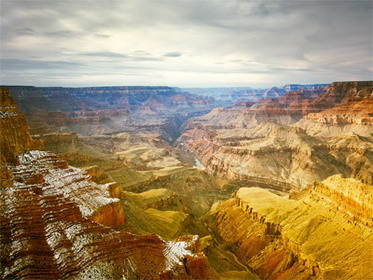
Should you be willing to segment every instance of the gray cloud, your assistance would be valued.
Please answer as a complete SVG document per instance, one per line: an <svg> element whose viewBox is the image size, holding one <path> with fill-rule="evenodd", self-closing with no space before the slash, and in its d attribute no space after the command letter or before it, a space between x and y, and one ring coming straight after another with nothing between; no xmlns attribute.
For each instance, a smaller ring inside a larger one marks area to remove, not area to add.
<svg viewBox="0 0 373 280"><path fill-rule="evenodd" d="M182 56L182 54L178 52L167 52L169 53L165 53L164 56L167 57L178 57Z"/></svg>
<svg viewBox="0 0 373 280"><path fill-rule="evenodd" d="M51 31L43 33L48 37L48 36L53 37L63 37L68 38L73 36L77 36L79 35L78 32L74 32L69 30L58 30L56 31Z"/></svg>
<svg viewBox="0 0 373 280"><path fill-rule="evenodd" d="M12 59L2 58L0 61L1 67L1 71L12 70L40 70L63 69L68 70L70 69L85 66L85 64L77 62L65 61L55 61L51 60L47 61L38 60L20 59Z"/></svg>
<svg viewBox="0 0 373 280"><path fill-rule="evenodd" d="M103 38L109 38L110 36L111 35L103 34L95 34L96 37Z"/></svg>
<svg viewBox="0 0 373 280"><path fill-rule="evenodd" d="M1 18L1 83L24 83L23 77L34 77L37 84L53 76L53 82L62 85L87 84L99 81L100 76L106 83L139 84L164 84L186 86L213 86L217 83L228 85L271 84L329 82L336 80L362 80L371 79L373 70L372 61L372 2L368 0L287 1L275 0L269 1L209 0L203 1L139 0L117 1L61 1L32 0L28 1L2 1ZM31 75L29 70L38 70ZM62 78L69 75L69 79Z"/></svg>
<svg viewBox="0 0 373 280"><path fill-rule="evenodd" d="M92 52L80 53L79 55L83 56L87 56L105 58L120 58L125 59L129 61L160 61L163 59L156 57L152 57L148 55L150 54L144 54L144 56L127 55L125 54L118 53L106 51L101 51L103 52Z"/></svg>
<svg viewBox="0 0 373 280"><path fill-rule="evenodd" d="M113 52L104 51L100 52L91 52L81 53L78 55L85 56L92 56L108 58L128 58L128 56L124 54L117 53Z"/></svg>
<svg viewBox="0 0 373 280"><path fill-rule="evenodd" d="M24 36L32 36L36 33L35 32L32 28L23 27L25 28L18 28L15 30L17 34L17 35Z"/></svg>

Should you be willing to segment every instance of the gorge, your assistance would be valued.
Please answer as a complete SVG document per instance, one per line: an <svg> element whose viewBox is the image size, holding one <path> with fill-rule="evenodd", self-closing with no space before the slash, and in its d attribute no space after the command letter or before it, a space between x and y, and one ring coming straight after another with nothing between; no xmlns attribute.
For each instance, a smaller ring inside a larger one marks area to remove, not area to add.
<svg viewBox="0 0 373 280"><path fill-rule="evenodd" d="M2 86L0 115L1 173L1 265L0 274L2 279L362 279L373 278L371 269L373 233L373 81L337 82L331 84L289 85L267 89L183 89L168 87L97 87L82 88Z"/></svg>

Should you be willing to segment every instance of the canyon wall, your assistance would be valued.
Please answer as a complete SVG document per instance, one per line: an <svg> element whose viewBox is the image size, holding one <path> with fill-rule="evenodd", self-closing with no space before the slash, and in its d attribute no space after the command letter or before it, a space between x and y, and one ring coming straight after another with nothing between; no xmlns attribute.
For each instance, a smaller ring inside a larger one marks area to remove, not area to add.
<svg viewBox="0 0 373 280"><path fill-rule="evenodd" d="M16 155L24 152L31 149L37 149L42 147L42 143L31 138L27 124L24 115L20 113L18 107L14 103L9 90L0 88L0 128L1 126L0 142L1 156L5 158L3 160L15 163L17 159Z"/></svg>
<svg viewBox="0 0 373 280"><path fill-rule="evenodd" d="M372 143L373 129L372 121L373 111L372 103L373 97L373 89L372 82L337 82L327 86L323 85L297 89L277 98L262 99L256 103L240 104L232 109L218 108L205 115L191 119L187 124L183 133L178 139L177 144L193 153L207 168L210 173L228 179L275 180L285 184L305 187L314 181L320 181L334 174L340 173L346 176L351 176L369 184L373 183L372 177L373 149Z"/></svg>
<svg viewBox="0 0 373 280"><path fill-rule="evenodd" d="M164 137L171 140L179 135L178 127L188 117L207 112L215 106L215 99L203 97L184 92L177 88L165 87L99 87L95 88L29 87L9 87L12 95L22 111L28 118L33 134L42 134L48 132L68 132L73 131L87 135L142 130L159 130L164 133Z"/></svg>
<svg viewBox="0 0 373 280"><path fill-rule="evenodd" d="M315 102L317 104L323 104L325 110L310 114L300 121L297 126L304 128L309 134L321 136L329 136L350 133L354 133L363 136L370 137L373 133L373 82L337 82L332 84L326 94L319 97Z"/></svg>
<svg viewBox="0 0 373 280"><path fill-rule="evenodd" d="M256 102L264 98L276 98L284 95L290 92L297 91L307 91L318 90L323 87L327 88L329 84L319 84L307 85L293 84L289 84L282 87L273 87L269 89L242 88L185 88L184 90L187 92L206 97L210 97L216 99L221 106L233 105L238 103L245 104Z"/></svg>
<svg viewBox="0 0 373 280"><path fill-rule="evenodd" d="M125 210L118 186L114 184L96 184L87 172L81 169L68 165L66 161L47 151L33 150L34 144L41 144L31 138L24 118L10 98L8 90L1 90L1 106L2 124L7 133L1 133L2 147L6 152L2 159L2 179L0 191L0 248L0 278L5 279L167 279L173 278L188 279L202 278L209 279L217 278L215 271L210 267L206 258L200 251L197 236L186 236L173 240L166 241L155 235L138 236L118 229L127 223ZM72 137L67 137L68 143Z"/></svg>
<svg viewBox="0 0 373 280"><path fill-rule="evenodd" d="M291 199L282 197L260 188L242 188L237 191L235 198L224 202L217 203L212 209L207 220L214 231L232 250L241 262L247 265L262 278L267 279L368 279L373 276L370 266L373 255L369 248L372 241L371 212L371 203L373 187L352 179L345 179L338 175L310 187L300 195Z"/></svg>

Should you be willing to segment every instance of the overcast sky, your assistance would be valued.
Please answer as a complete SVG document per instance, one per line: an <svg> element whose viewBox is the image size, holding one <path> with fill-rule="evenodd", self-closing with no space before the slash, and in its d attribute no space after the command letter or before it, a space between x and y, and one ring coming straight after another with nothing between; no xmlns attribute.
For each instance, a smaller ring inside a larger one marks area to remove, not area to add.
<svg viewBox="0 0 373 280"><path fill-rule="evenodd" d="M371 80L373 71L372 36L372 1L356 0L351 1L337 0L250 1L226 0L195 1L191 0L148 0L107 1L95 0L51 0L37 1L1 0L1 6L1 73L0 84L50 86L150 85L165 85L185 87L205 87L244 86L263 87L293 83L324 83L347 80Z"/></svg>

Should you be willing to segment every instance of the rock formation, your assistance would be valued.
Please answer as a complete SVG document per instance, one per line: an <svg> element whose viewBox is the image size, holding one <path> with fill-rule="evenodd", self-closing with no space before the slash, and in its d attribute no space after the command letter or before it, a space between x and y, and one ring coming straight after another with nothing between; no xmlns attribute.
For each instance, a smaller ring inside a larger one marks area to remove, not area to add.
<svg viewBox="0 0 373 280"><path fill-rule="evenodd" d="M0 134L1 145L0 170L1 185L0 210L0 279L182 279L256 279L356 279L373 276L369 270L372 254L367 249L372 242L373 186L372 82L339 82L329 85L292 85L266 90L239 90L235 92L222 91L222 98L243 101L231 108L216 108L204 115L210 109L220 103L209 98L209 92L203 97L167 87L38 88L32 87L9 87L31 126L32 138L23 116L13 102L8 90L1 90L1 128L7 132ZM173 143L183 129L183 134Z"/></svg>
<svg viewBox="0 0 373 280"><path fill-rule="evenodd" d="M211 269L205 256L200 251L197 238L193 236L180 237L178 240L166 241L155 235L139 236L115 229L126 224L126 215L117 185L109 183L104 185L93 182L87 172L71 166L50 152L31 149L36 142L30 136L24 118L9 97L9 91L1 90L1 106L2 124L7 133L1 133L2 148L6 151L2 157L2 169L7 172L2 174L0 205L0 229L1 233L0 278L5 279L153 279L179 278L183 279L206 278L217 278L216 273Z"/></svg>
<svg viewBox="0 0 373 280"><path fill-rule="evenodd" d="M372 240L371 214L371 203L373 187L352 179L345 179L337 175L311 187L305 192L292 199L281 197L261 188L242 188L237 191L235 198L215 205L209 215L208 220L211 227L222 240L228 244L241 262L247 265L262 278L267 279L369 279L373 277L370 265L373 255L369 248Z"/></svg>
<svg viewBox="0 0 373 280"><path fill-rule="evenodd" d="M17 161L17 157L15 155L19 154L31 149L36 148L41 148L42 144L39 142L32 139L29 133L28 127L26 123L25 117L19 112L18 108L14 103L9 90L0 88L0 128L1 126L0 142L1 156L4 157L4 161L7 161L15 163Z"/></svg>
<svg viewBox="0 0 373 280"><path fill-rule="evenodd" d="M86 88L68 88L56 87L52 88L20 87L9 87L14 98L19 105L21 110L29 119L33 134L61 131L66 132L74 131L85 135L108 133L114 133L142 129L160 129L165 131L165 137L172 139L175 135L175 130L186 117L206 112L214 106L215 100L183 92L179 89L167 87L108 87Z"/></svg>
<svg viewBox="0 0 373 280"><path fill-rule="evenodd" d="M314 104L325 109L315 113L309 114L296 125L305 129L309 134L314 135L325 136L338 135L348 133L354 133L360 135L370 137L373 133L373 82L337 82L332 84L328 91L314 101Z"/></svg>
<svg viewBox="0 0 373 280"><path fill-rule="evenodd" d="M228 179L273 180L301 187L305 187L314 181L319 181L338 173L357 178L371 184L373 172L371 167L373 162L372 145L373 126L371 122L373 112L372 101L372 82L336 82L329 87L324 85L298 89L278 98L264 99L248 107L242 105L230 109L222 108L214 109L208 114L194 118L187 123L184 133L178 138L178 145L185 148L198 157L210 173L218 175Z"/></svg>

